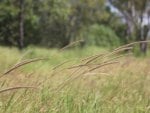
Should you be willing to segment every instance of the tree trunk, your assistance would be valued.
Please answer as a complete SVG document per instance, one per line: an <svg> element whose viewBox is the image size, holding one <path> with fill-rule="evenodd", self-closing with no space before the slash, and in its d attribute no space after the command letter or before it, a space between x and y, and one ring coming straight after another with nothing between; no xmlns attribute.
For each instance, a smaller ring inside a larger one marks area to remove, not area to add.
<svg viewBox="0 0 150 113"><path fill-rule="evenodd" d="M24 0L19 0L19 6L20 10L19 15L19 36L18 43L19 49L23 49L24 45Z"/></svg>
<svg viewBox="0 0 150 113"><path fill-rule="evenodd" d="M141 25L139 33L140 33L140 38L139 36L141 42L142 41L146 41L147 39L148 32L149 30L147 25L143 26L142 27L143 17L141 17ZM147 43L146 42L142 42L141 44L140 42L140 49L143 54L146 54L147 50Z"/></svg>

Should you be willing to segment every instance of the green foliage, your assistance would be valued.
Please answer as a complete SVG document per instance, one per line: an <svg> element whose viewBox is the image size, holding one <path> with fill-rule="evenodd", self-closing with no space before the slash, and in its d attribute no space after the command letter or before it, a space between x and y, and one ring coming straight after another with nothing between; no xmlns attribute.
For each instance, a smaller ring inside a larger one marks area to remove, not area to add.
<svg viewBox="0 0 150 113"><path fill-rule="evenodd" d="M16 29L18 24L16 20L17 19L18 9L14 6L12 5L10 1L1 1L0 6L0 43L8 45L12 45L12 43L15 44L15 42L14 41L17 34L15 33L17 32Z"/></svg>
<svg viewBox="0 0 150 113"><path fill-rule="evenodd" d="M74 41L85 38L85 43L83 44L92 45L103 46L107 47L116 46L137 40L142 40L142 35L143 33L146 38L147 32L142 33L144 29L140 27L142 22L139 22L139 18L142 17L142 12L144 15L144 10L147 6L146 5L146 0L142 2L138 0L134 0L134 2L127 0L108 0L113 6L119 10L123 17L120 18L121 15L119 13L115 13L111 11L111 7L107 5L108 1L104 0L93 0L95 1L87 0L24 0L24 9L22 13L19 3L20 0L1 0L0 3L0 44L12 46L19 46L19 40L21 36L20 27L21 23L19 17L21 11L24 18L22 23L24 23L24 44L22 44L26 46L31 45L38 45L46 47L57 47L61 48Z"/></svg>
<svg viewBox="0 0 150 113"><path fill-rule="evenodd" d="M24 41L25 45L34 44L36 44L49 47L53 46L60 47L65 45L68 44L69 40L66 36L67 29L66 26L67 17L69 13L69 8L67 4L65 4L66 0L61 1L59 0L48 0L44 1L36 0L38 1L30 0L26 0L24 6L25 4L24 15L24 25L25 39ZM18 21L19 10L18 1L14 1L9 0L5 1L1 1L0 8L1 12L0 13L0 43L3 44L13 45L17 46L17 42L19 37L19 19Z"/></svg>
<svg viewBox="0 0 150 113"><path fill-rule="evenodd" d="M95 45L103 47L108 47L119 46L119 37L117 37L117 36L113 30L108 27L103 25L99 25L95 24L96 25L92 25L87 31L86 33L85 31L85 36L83 37L87 38L87 43L90 45Z"/></svg>
<svg viewBox="0 0 150 113"><path fill-rule="evenodd" d="M52 0L48 1L45 1L48 3L44 4L45 9L42 10L38 16L40 17L39 23L39 27L38 32L40 33L39 35L40 39L41 39L39 44L43 46L50 47L60 47L64 46L68 44L70 40L70 37L67 36L68 28L69 30L68 25L69 8L68 4L64 4L67 2L65 0L61 1L57 0ZM41 16L42 15L44 16Z"/></svg>
<svg viewBox="0 0 150 113"><path fill-rule="evenodd" d="M33 44L34 45L39 45L47 47L62 47L77 39L78 39L84 30L83 29L88 26L98 22L101 23L101 21L104 22L104 20L108 20L110 13L107 12L105 8L105 1L103 0L93 1L91 2L90 0L86 1L78 0L80 1L58 0L43 0L45 1L37 0L38 1L30 0L26 0L24 6L24 27L25 37L24 41L25 45ZM12 0L8 0L6 1L2 1L0 5L0 8L2 12L0 14L2 17L0 23L1 24L0 29L1 29L0 34L1 35L0 40L1 43L12 45L16 45L17 47L17 41L19 37L19 19L18 21L19 7L18 2L17 0L11 1Z"/></svg>

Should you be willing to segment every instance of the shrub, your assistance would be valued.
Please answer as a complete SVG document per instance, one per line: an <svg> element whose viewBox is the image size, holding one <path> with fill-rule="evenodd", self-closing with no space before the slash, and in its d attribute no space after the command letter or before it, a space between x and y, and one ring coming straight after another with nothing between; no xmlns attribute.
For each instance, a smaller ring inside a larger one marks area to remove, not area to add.
<svg viewBox="0 0 150 113"><path fill-rule="evenodd" d="M95 24L96 25L93 25L90 27L88 29L84 34L85 39L87 44L89 45L93 45L107 47L118 46L120 44L120 40L119 38L112 29L108 27L103 25L99 25Z"/></svg>

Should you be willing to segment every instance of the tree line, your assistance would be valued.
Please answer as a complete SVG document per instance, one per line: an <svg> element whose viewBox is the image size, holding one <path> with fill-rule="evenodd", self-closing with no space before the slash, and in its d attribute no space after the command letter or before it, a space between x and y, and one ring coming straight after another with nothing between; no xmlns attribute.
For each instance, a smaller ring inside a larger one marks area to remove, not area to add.
<svg viewBox="0 0 150 113"><path fill-rule="evenodd" d="M116 46L127 43L135 41L144 41L148 40L150 28L150 0L0 0L0 44L10 46L16 46L21 49L29 45L35 45L49 47L62 47L76 40L82 39L86 41L81 45L111 46ZM147 49L147 43L140 43L140 50L145 53Z"/></svg>

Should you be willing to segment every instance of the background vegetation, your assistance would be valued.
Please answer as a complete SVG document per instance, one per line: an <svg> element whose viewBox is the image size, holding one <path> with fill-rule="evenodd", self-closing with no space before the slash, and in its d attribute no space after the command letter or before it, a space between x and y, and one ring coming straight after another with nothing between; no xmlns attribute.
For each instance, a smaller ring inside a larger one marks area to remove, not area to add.
<svg viewBox="0 0 150 113"><path fill-rule="evenodd" d="M17 46L21 49L26 46L31 45L35 45L47 47L62 47L76 40L82 39L86 40L83 45L93 44L97 46L118 46L119 44L123 44L135 41L143 41L148 40L149 35L148 35L150 23L150 15L149 0L145 0L141 1L137 0L93 0L95 1L87 0L28 0L0 0L0 43L4 45L13 46ZM146 52L147 48L147 44L141 43L140 47L142 52Z"/></svg>

